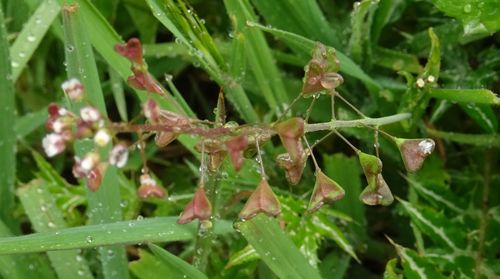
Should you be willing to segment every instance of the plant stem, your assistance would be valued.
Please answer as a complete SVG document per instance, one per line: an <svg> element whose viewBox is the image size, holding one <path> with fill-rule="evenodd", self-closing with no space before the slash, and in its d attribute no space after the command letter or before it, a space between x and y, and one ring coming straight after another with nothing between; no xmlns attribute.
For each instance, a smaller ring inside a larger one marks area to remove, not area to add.
<svg viewBox="0 0 500 279"><path fill-rule="evenodd" d="M220 172L217 171L215 172L208 171L207 175L207 179L205 182L205 188L207 192L208 199L209 199L212 206L212 217L210 221L212 222L212 226L207 228L202 224L200 223L198 227L198 232L195 245L195 252L193 260L193 265L198 269L203 272L205 272L207 268L209 255L212 251L212 243L215 237L214 228L215 230L215 224L219 218L219 203L220 189L219 191Z"/></svg>
<svg viewBox="0 0 500 279"><path fill-rule="evenodd" d="M308 124L305 125L305 133L326 130L333 130L337 128L359 127L363 127L366 125L373 125L380 126L389 124L401 121L407 119L411 117L411 113L401 113L393 115L384 117L376 118L367 118L352 120L333 120L329 122L318 123Z"/></svg>
<svg viewBox="0 0 500 279"><path fill-rule="evenodd" d="M475 263L475 268L474 279L479 279L481 276L481 267L483 259L482 259L484 251L484 246L486 230L488 223L489 199L490 186L491 178L491 172L492 150L488 148L485 152L484 178L481 209L479 231L479 236L478 245Z"/></svg>

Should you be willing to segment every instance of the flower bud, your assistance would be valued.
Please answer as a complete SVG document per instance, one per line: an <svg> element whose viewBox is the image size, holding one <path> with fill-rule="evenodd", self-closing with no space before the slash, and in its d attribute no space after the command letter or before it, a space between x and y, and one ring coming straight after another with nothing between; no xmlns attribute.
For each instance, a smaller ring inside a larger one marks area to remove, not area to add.
<svg viewBox="0 0 500 279"><path fill-rule="evenodd" d="M94 137L94 141L96 144L96 145L101 147L105 146L110 142L112 138L110 134L107 129L99 129L95 135Z"/></svg>
<svg viewBox="0 0 500 279"><path fill-rule="evenodd" d="M322 171L318 169L315 174L316 178L315 186L312 194L310 202L308 208L308 212L314 212L318 210L326 203L332 203L341 199L345 196L345 192L343 188L336 182L325 175Z"/></svg>
<svg viewBox="0 0 500 279"><path fill-rule="evenodd" d="M99 164L100 160L99 154L95 152L90 152L85 155L84 159L79 162L81 170L85 173L87 174Z"/></svg>
<svg viewBox="0 0 500 279"><path fill-rule="evenodd" d="M154 197L159 198L164 198L167 194L164 188L160 187L152 177L148 174L143 174L140 178L140 186L137 192L138 196L143 199Z"/></svg>
<svg viewBox="0 0 500 279"><path fill-rule="evenodd" d="M192 200L188 203L183 211L180 216L177 222L179 224L185 224L197 219L202 222L210 219L212 212L212 208L210 202L207 197L204 189L203 185L199 185L197 189Z"/></svg>
<svg viewBox="0 0 500 279"><path fill-rule="evenodd" d="M80 101L83 99L84 95L84 88L80 81L76 78L72 78L72 79L66 81L62 83L61 87L70 100L75 101Z"/></svg>
<svg viewBox="0 0 500 279"><path fill-rule="evenodd" d="M262 178L259 184L247 201L244 207L239 214L239 218L243 220L247 220L252 218L259 213L264 213L268 215L273 217L278 215L281 213L280 204L277 198L266 180Z"/></svg>
<svg viewBox="0 0 500 279"><path fill-rule="evenodd" d="M93 123L99 121L101 118L100 112L95 108L91 106L87 106L80 109L80 116L83 121Z"/></svg>
<svg viewBox="0 0 500 279"><path fill-rule="evenodd" d="M396 143L401 153L402 158L406 168L408 172L415 172L419 170L422 166L424 161L433 151L435 146L435 142L431 139L406 139L396 138Z"/></svg>
<svg viewBox="0 0 500 279"><path fill-rule="evenodd" d="M126 145L122 144L118 144L113 147L109 154L109 162L110 164L119 168L123 168L126 164L128 159L128 149Z"/></svg>
<svg viewBox="0 0 500 279"><path fill-rule="evenodd" d="M301 159L304 155L304 150L302 145L301 138L304 134L304 119L297 117L295 117L278 123L274 125L274 128L278 134L280 138L282 143L289 154L292 161L296 162Z"/></svg>
<svg viewBox="0 0 500 279"><path fill-rule="evenodd" d="M360 195L360 200L364 203L371 206L380 205L388 206L395 200L391 192L382 175L378 174L376 177L376 181L375 184L369 185L364 189Z"/></svg>
<svg viewBox="0 0 500 279"><path fill-rule="evenodd" d="M136 38L130 38L127 42L127 43L115 45L115 51L119 53L121 55L127 58L132 62L138 64L142 64L144 63L143 58L143 51L140 40Z"/></svg>
<svg viewBox="0 0 500 279"><path fill-rule="evenodd" d="M100 188L105 170L105 164L101 163L100 163L95 167L89 171L86 177L87 182L87 186L90 191L95 192Z"/></svg>
<svg viewBox="0 0 500 279"><path fill-rule="evenodd" d="M66 146L66 141L65 141L63 136L59 134L53 133L52 133L45 136L42 141L42 145L47 156L49 157L53 157L61 153L65 150Z"/></svg>
<svg viewBox="0 0 500 279"><path fill-rule="evenodd" d="M340 69L340 63L336 56L335 50L332 48L327 48L319 42L313 51L313 56L309 63L305 66L305 75L303 81L302 94L306 96L326 90L334 90L343 83L343 78L338 72Z"/></svg>
<svg viewBox="0 0 500 279"><path fill-rule="evenodd" d="M236 171L239 171L244 162L243 155L243 151L247 148L248 144L248 139L246 135L241 135L226 141L225 143L233 165Z"/></svg>

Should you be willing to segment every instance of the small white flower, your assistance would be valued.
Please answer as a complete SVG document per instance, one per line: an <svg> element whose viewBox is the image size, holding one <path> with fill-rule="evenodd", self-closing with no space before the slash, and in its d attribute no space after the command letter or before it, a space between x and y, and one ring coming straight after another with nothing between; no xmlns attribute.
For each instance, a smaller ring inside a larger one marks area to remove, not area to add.
<svg viewBox="0 0 500 279"><path fill-rule="evenodd" d="M140 178L140 185L142 186L146 185L157 186L157 184L155 180L149 175L147 174L142 174Z"/></svg>
<svg viewBox="0 0 500 279"><path fill-rule="evenodd" d="M45 136L42 141L42 144L45 152L48 157L54 157L54 156L59 154L65 150L66 144L63 137L60 134L52 133Z"/></svg>
<svg viewBox="0 0 500 279"><path fill-rule="evenodd" d="M111 140L111 136L107 130L105 129L102 129L98 130L94 137L94 141L97 145L102 147L103 146L107 145Z"/></svg>
<svg viewBox="0 0 500 279"><path fill-rule="evenodd" d="M423 88L425 86L425 82L422 78L418 78L416 82L416 86L419 88Z"/></svg>
<svg viewBox="0 0 500 279"><path fill-rule="evenodd" d="M67 126L61 118L57 118L52 124L52 127L53 131L57 133L61 133Z"/></svg>
<svg viewBox="0 0 500 279"><path fill-rule="evenodd" d="M96 122L101 119L99 118L101 117L99 111L95 108L90 106L86 106L86 107L81 108L80 112L80 116L83 121L88 122Z"/></svg>
<svg viewBox="0 0 500 279"><path fill-rule="evenodd" d="M124 167L127 162L128 158L128 147L123 144L118 144L110 151L109 158L109 163L119 168L120 168Z"/></svg>
<svg viewBox="0 0 500 279"><path fill-rule="evenodd" d="M84 158L84 159L79 162L79 163L81 170L87 174L99 163L99 156L98 154L94 152L89 152Z"/></svg>
<svg viewBox="0 0 500 279"><path fill-rule="evenodd" d="M427 77L427 81L431 83L435 82L436 78L432 75L430 75Z"/></svg>
<svg viewBox="0 0 500 279"><path fill-rule="evenodd" d="M84 95L84 90L83 86L79 80L75 78L73 78L64 82L63 82L61 86L63 90L68 96L70 100L77 101L82 100Z"/></svg>

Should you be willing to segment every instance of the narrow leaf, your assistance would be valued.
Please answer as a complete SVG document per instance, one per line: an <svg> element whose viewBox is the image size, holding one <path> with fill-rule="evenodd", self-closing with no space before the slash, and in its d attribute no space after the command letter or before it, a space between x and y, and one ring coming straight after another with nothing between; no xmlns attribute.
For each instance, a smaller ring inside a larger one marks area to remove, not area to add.
<svg viewBox="0 0 500 279"><path fill-rule="evenodd" d="M0 238L0 255L9 254L28 253L79 248L90 248L107 245L130 244L149 242L165 242L187 240L195 238L197 234L197 228L196 224L179 225L176 223L177 217L158 217L156 218L148 218L141 220L126 221L97 225L90 225L63 229L55 231L36 233L27 235L10 237ZM233 230L230 222L226 221L222 221L215 227L215 233L218 234L232 232Z"/></svg>
<svg viewBox="0 0 500 279"><path fill-rule="evenodd" d="M441 89L437 88L433 88L430 92L430 96L437 99L441 99L450 101L454 102L465 103L490 104L491 105L500 105L500 98L496 94L491 91L487 89L447 89L445 88Z"/></svg>
<svg viewBox="0 0 500 279"><path fill-rule="evenodd" d="M167 266L170 271L170 276L173 278L189 278L198 279L209 278L193 266L189 264L183 260L158 246L153 244L149 244L148 246L152 251L156 257L163 265Z"/></svg>
<svg viewBox="0 0 500 279"><path fill-rule="evenodd" d="M238 229L257 252L270 269L280 278L310 278L308 279L321 278L318 271L307 263L307 261L289 238L282 231L275 220L262 214L259 214L249 221L241 222L237 224Z"/></svg>
<svg viewBox="0 0 500 279"><path fill-rule="evenodd" d="M13 44L10 49L10 54L12 61L12 77L13 81L16 81L29 60L41 42L52 23L60 13L60 7L56 1L52 0L48 0L46 1L39 1L41 2L37 9L26 23Z"/></svg>
<svg viewBox="0 0 500 279"><path fill-rule="evenodd" d="M62 213L56 205L54 197L48 192L47 183L41 180L33 180L32 182L18 189L17 193L30 220L36 232L46 232L65 228L66 226ZM86 262L77 250L68 250L66 251L51 251L47 252L49 258L55 270L60 278L93 278L89 268Z"/></svg>

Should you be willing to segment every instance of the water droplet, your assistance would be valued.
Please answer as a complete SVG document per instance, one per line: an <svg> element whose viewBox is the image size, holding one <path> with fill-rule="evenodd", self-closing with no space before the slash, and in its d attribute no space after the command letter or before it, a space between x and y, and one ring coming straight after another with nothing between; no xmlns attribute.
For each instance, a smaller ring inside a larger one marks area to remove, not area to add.
<svg viewBox="0 0 500 279"><path fill-rule="evenodd" d="M67 51L69 52L73 52L74 50L74 46L72 45L68 45L66 48Z"/></svg>
<svg viewBox="0 0 500 279"><path fill-rule="evenodd" d="M140 214L137 218L137 221L140 221L144 219L145 218L141 215Z"/></svg>
<svg viewBox="0 0 500 279"><path fill-rule="evenodd" d="M27 41L30 42L35 42L36 38L34 35L30 34L27 36Z"/></svg>
<svg viewBox="0 0 500 279"><path fill-rule="evenodd" d="M92 236L87 236L86 238L86 242L89 244L91 244L94 240Z"/></svg>
<svg viewBox="0 0 500 279"><path fill-rule="evenodd" d="M11 64L12 68L16 68L19 67L19 63L14 61L12 61Z"/></svg>
<svg viewBox="0 0 500 279"><path fill-rule="evenodd" d="M472 7L471 4L466 4L463 9L465 13L470 13L472 11Z"/></svg>
<svg viewBox="0 0 500 279"><path fill-rule="evenodd" d="M48 222L47 225L49 228L54 228L57 226L52 222Z"/></svg>

